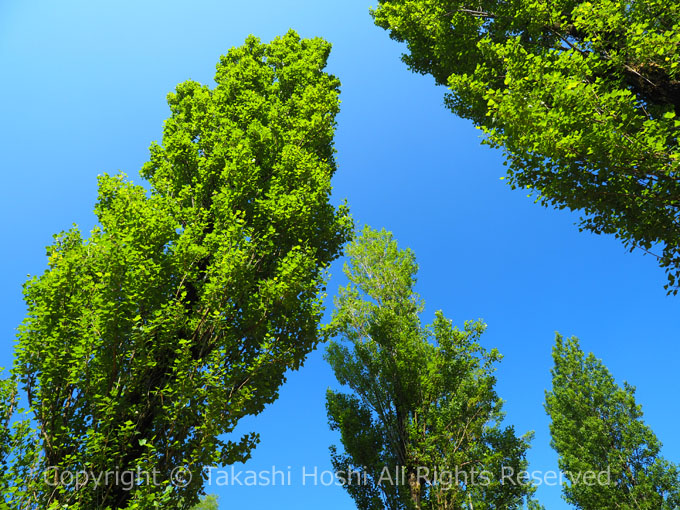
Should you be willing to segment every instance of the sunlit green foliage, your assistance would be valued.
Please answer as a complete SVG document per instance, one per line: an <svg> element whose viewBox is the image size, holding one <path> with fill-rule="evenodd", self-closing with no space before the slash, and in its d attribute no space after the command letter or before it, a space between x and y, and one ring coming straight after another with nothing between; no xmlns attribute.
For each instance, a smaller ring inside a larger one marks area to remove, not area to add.
<svg viewBox="0 0 680 510"><path fill-rule="evenodd" d="M200 503L199 503L190 510L218 510L219 506L218 505L217 496L209 495L202 499Z"/></svg>
<svg viewBox="0 0 680 510"><path fill-rule="evenodd" d="M40 454L35 430L31 426L29 418L19 406L19 395L15 378L0 379L0 493L3 497L0 501L0 508L2 500L13 508L25 508L34 495L36 489L25 482L31 479L40 462Z"/></svg>
<svg viewBox="0 0 680 510"><path fill-rule="evenodd" d="M414 290L417 268L413 253L409 250L399 250L390 233L366 228L361 236L347 248L349 262L345 269L350 285L340 289L331 328L343 341L330 343L326 356L339 382L351 391L347 393L327 391L327 409L331 428L340 431L344 454L332 447L332 465L349 481L344 485L360 510L407 509L520 508L533 489L529 484L502 483L503 466L519 474L525 467L529 436L517 437L513 427L502 426L502 402L495 392L494 365L502 358L496 350L487 351L478 343L485 326L482 322L469 322L460 331L439 311L432 325L422 326L419 316L424 306Z"/></svg>
<svg viewBox="0 0 680 510"><path fill-rule="evenodd" d="M583 212L582 228L598 233L616 234L631 249L638 247L654 254L668 273L668 291L676 293L680 284L680 151L677 139L680 133L680 3L676 0L510 0L381 0L374 14L376 24L388 30L393 38L409 45L404 60L413 71L434 76L436 83L449 87L446 103L457 115L469 119L484 131L489 145L503 147L509 167L508 181L511 186L529 189L540 203Z"/></svg>
<svg viewBox="0 0 680 510"><path fill-rule="evenodd" d="M570 474L563 486L564 498L580 510L674 510L680 503L680 469L660 456L660 443L650 428L643 423L641 406L635 402L635 389L627 383L622 388L617 385L609 371L592 353L585 355L576 338L565 340L558 335L553 352L554 362L552 391L546 394L546 408L551 418L552 445L559 455L559 465L562 472Z"/></svg>
<svg viewBox="0 0 680 510"><path fill-rule="evenodd" d="M185 508L196 503L203 485L202 471L206 466L232 463L247 459L258 438L254 433L233 441L221 439L245 416L255 414L275 399L288 369L297 369L318 341L325 271L351 233L351 222L344 207L336 209L328 202L335 169L333 139L340 81L324 72L331 45L320 39L301 39L292 31L268 45L251 36L242 47L230 50L218 63L214 89L188 80L167 97L172 114L164 126L162 145L153 143L141 174L151 184L148 189L117 176L101 175L95 212L100 222L86 239L77 227L57 235L48 250L49 266L42 276L31 278L24 288L29 313L20 330L15 371L25 390L39 427L43 453L42 466L34 479L40 497L30 508L63 508L89 510L95 508ZM81 487L58 482L61 471L143 473L133 488L117 480ZM42 474L47 469L56 477L46 481Z"/></svg>

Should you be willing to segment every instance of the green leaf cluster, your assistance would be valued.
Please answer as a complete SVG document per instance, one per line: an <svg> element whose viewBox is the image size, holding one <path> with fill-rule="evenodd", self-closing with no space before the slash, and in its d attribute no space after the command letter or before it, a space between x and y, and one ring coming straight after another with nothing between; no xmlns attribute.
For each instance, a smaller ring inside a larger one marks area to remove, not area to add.
<svg viewBox="0 0 680 510"><path fill-rule="evenodd" d="M218 501L216 496L210 495L202 499L198 504L194 506L191 510L218 510Z"/></svg>
<svg viewBox="0 0 680 510"><path fill-rule="evenodd" d="M36 495L33 487L25 481L30 480L40 463L40 451L37 439L36 430L32 427L29 415L23 409L19 408L19 393L15 377L0 379L0 492L6 505L11 505L11 508L26 508L27 503ZM0 374L4 369L0 368Z"/></svg>
<svg viewBox="0 0 680 510"><path fill-rule="evenodd" d="M449 87L446 103L455 114L470 120L486 134L486 144L504 149L510 187L528 189L540 204L582 211L581 229L616 235L629 249L639 248L655 256L668 275L667 291L676 294L680 285L680 19L680 3L676 0L554 0L479 0L382 0L372 13L377 25L389 31L391 38L406 42L409 51L402 59L415 72L432 75L438 84Z"/></svg>

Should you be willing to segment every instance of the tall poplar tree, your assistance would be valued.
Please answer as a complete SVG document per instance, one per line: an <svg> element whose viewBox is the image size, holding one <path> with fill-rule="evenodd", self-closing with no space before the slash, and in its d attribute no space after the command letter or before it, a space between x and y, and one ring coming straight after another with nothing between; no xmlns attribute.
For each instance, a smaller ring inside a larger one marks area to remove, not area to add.
<svg viewBox="0 0 680 510"><path fill-rule="evenodd" d="M206 466L246 460L257 441L256 433L225 441L243 416L255 414L274 401L289 369L297 369L320 339L317 327L321 314L325 271L351 233L351 222L345 207L335 208L329 202L332 176L335 170L333 139L340 81L324 71L331 45L321 39L302 39L292 31L266 45L251 35L242 47L232 49L218 62L214 89L188 80L167 96L172 116L164 124L162 144L151 144L150 159L140 172L150 187L133 184L120 175L99 177L99 195L95 210L99 223L86 238L77 227L57 235L47 251L49 268L24 286L28 315L20 329L15 370L37 421L43 454L41 469L36 475L33 508L187 508L197 502L203 485L202 471ZM82 487L62 482L59 473L81 471L95 473L143 473L133 485L115 477Z"/></svg>
<svg viewBox="0 0 680 510"><path fill-rule="evenodd" d="M620 388L602 362L592 354L585 355L576 338L564 339L558 334L553 352L554 361L552 391L546 394L546 408L551 418L552 445L559 455L559 468L568 476L562 488L565 500L581 510L673 510L680 505L680 473L677 466L663 459L660 454L661 444L652 431L642 420L643 415L641 407L635 400L635 389L626 383Z"/></svg>
<svg viewBox="0 0 680 510"><path fill-rule="evenodd" d="M518 438L512 426L502 426L502 402L495 392L494 366L502 356L494 349L487 352L478 341L486 326L480 322L469 322L459 331L440 311L431 326L421 325L422 302L414 290L417 268L414 255L410 250L400 250L389 232L367 229L345 250L350 262L344 267L350 285L340 289L331 325L333 331L342 341L329 343L326 356L339 382L351 391L346 393L327 390L327 410L331 428L340 432L343 451L331 447L333 466L360 510L521 508L534 489L528 484L503 482L502 475L511 469L517 474L525 469L529 435Z"/></svg>
<svg viewBox="0 0 680 510"><path fill-rule="evenodd" d="M529 189L541 204L581 211L581 229L616 235L628 248L640 248L655 256L668 273L668 292L677 293L680 283L680 2L676 0L474 0L381 0L373 15L377 25L389 31L391 38L406 42L408 51L403 60L415 72L432 75L437 84L449 87L446 103L455 114L470 120L486 134L486 143L504 149L510 187Z"/></svg>

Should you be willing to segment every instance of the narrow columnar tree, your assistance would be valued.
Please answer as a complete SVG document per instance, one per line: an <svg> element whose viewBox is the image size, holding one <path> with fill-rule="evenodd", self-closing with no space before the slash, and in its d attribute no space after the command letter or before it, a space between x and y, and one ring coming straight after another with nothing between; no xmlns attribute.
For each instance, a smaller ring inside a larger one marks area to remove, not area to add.
<svg viewBox="0 0 680 510"><path fill-rule="evenodd" d="M411 250L400 250L390 233L366 228L361 236L347 248L349 262L344 269L350 284L340 290L331 326L342 342L330 342L326 356L339 382L351 391L347 393L327 390L327 409L331 428L340 432L343 451L331 447L333 464L360 510L397 509L518 509L533 491L530 485L502 483L503 468L519 473L524 469L529 436L518 437L513 428L502 426L502 403L495 391L494 365L501 359L497 350L486 351L478 342L485 327L481 322L468 322L461 331L439 312L431 326L421 326L419 315L424 306L414 290L417 267Z"/></svg>
<svg viewBox="0 0 680 510"><path fill-rule="evenodd" d="M331 46L321 39L301 39L292 31L266 45L253 36L220 58L213 88L192 81L182 82L168 98L171 114L164 127L162 144L153 143L141 174L150 183L148 188L130 183L122 176L101 175L95 212L100 222L87 238L76 227L58 235L48 249L49 267L42 276L33 278L24 286L28 315L20 329L15 371L26 391L40 429L44 466L54 477L37 477L40 498L33 508L157 508L185 508L197 502L203 485L203 467L246 460L257 441L256 434L225 440L243 416L256 414L275 399L288 369L298 369L318 341L325 271L351 233L351 222L345 208L330 205L331 177L336 169L333 144L340 81L324 71ZM82 487L60 483L59 473L67 471L143 473L132 489L118 478Z"/></svg>
<svg viewBox="0 0 680 510"><path fill-rule="evenodd" d="M449 87L446 103L455 114L472 121L486 133L489 145L503 147L509 167L508 181L511 186L535 190L538 203L583 212L582 228L598 233L614 234L630 248L638 247L655 254L669 276L667 290L676 293L680 285L680 18L679 0L381 0L373 14L377 25L389 31L391 38L408 43L408 51L403 60L415 72L432 75L437 83Z"/></svg>
<svg viewBox="0 0 680 510"><path fill-rule="evenodd" d="M673 510L680 505L680 473L677 467L659 456L661 445L652 430L643 422L641 406L636 403L633 387L626 383L623 387L618 386L605 366L592 353L585 355L575 337L565 340L558 334L553 352L554 362L552 391L546 394L546 408L551 418L552 445L559 455L559 467L567 476L562 490L566 500L580 510Z"/></svg>

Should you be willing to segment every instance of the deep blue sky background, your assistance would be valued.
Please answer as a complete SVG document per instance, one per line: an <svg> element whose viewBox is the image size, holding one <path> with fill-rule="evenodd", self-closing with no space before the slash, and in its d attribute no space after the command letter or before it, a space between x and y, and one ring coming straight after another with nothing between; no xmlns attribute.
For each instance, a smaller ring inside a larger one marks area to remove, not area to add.
<svg viewBox="0 0 680 510"><path fill-rule="evenodd" d="M317 0L154 2L17 1L0 3L0 119L1 215L4 219L0 304L0 365L11 366L15 329L25 315L20 288L27 274L40 274L46 266L44 247L51 243L51 235L76 223L87 232L93 225L97 173L123 171L136 181L151 141L160 139L163 120L169 115L164 96L178 83L189 78L211 84L217 58L252 33L267 41L293 27L304 37L321 36L334 43L329 69L342 80L342 107L336 138L339 165L333 200L348 199L356 222L392 230L402 246L413 248L420 264L418 290L427 302L426 321L440 308L457 323L481 317L490 325L482 340L488 348L497 347L506 356L498 372L498 392L506 400L507 420L520 431L537 431L530 456L532 469L557 470L556 457L549 446L548 421L543 408L544 390L550 386L551 350L555 331L580 337L584 348L602 358L618 380L634 383L647 420L664 444L664 455L680 462L677 362L680 299L665 296L665 276L651 257L628 253L615 239L577 232L575 214L542 209L521 191L512 191L499 179L504 173L500 152L481 146L478 131L443 108L443 89L435 87L431 78L411 74L399 60L402 48L371 22L367 0L321 1ZM242 431L258 430L263 439L246 469L292 466L292 487L209 487L207 491L220 495L220 508L298 508L353 509L352 500L339 488L301 486L301 466L329 469L328 445L339 440L326 425L324 392L335 380L317 351L300 372L291 375L278 401L260 415L243 423ZM566 509L558 488L541 487L537 494L549 510ZM344 280L337 262L328 290L331 295Z"/></svg>

